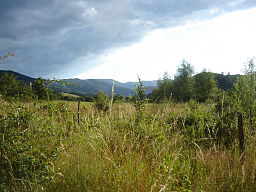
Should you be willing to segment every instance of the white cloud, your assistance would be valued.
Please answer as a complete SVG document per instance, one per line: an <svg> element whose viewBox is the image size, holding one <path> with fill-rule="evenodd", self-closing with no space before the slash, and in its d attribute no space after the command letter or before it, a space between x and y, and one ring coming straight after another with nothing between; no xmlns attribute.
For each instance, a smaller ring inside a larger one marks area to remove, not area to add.
<svg viewBox="0 0 256 192"><path fill-rule="evenodd" d="M244 0L231 0L230 5L231 6L236 6L246 1Z"/></svg>
<svg viewBox="0 0 256 192"><path fill-rule="evenodd" d="M98 13L98 11L93 7L85 9L84 14L83 12L83 17L87 18L91 18L95 17Z"/></svg>
<svg viewBox="0 0 256 192"><path fill-rule="evenodd" d="M145 25L152 26L155 24L153 22L148 20L134 19L135 20L131 20L130 23L134 25Z"/></svg>
<svg viewBox="0 0 256 192"><path fill-rule="evenodd" d="M256 17L256 8L247 10L229 13L211 20L202 22L194 23L179 27L156 30L151 32L141 41L128 47L113 50L107 53L96 62L103 64L85 73L82 73L76 77L83 78L114 78L121 81L135 81L138 73L143 80L147 80L158 79L166 70L172 75L174 75L178 66L183 58L194 65L197 72L205 68L213 72L223 72L240 73L244 65L248 58L256 55L255 49L256 41L255 35L256 33L256 27L254 24Z"/></svg>
<svg viewBox="0 0 256 192"><path fill-rule="evenodd" d="M97 67L108 61L97 59L110 49L127 46L142 39L146 33L158 28L172 27L185 24L189 20L205 20L230 11L243 9L256 6L255 0L175 0L128 0L124 1L116 0L57 0L43 1L27 0L25 1L15 0L10 1L1 1L0 12L0 18L5 18L0 21L1 26L0 35L1 52L14 52L16 56L13 61L9 61L7 69L12 70L35 77L39 75L48 78L54 77L58 78L69 77L82 71L84 72ZM138 49L140 60L140 65L147 62L150 64L154 57L162 71L163 60L162 62L154 52L150 58L146 59L145 57L148 47L142 46L144 50ZM117 65L122 65L122 70L124 64L131 65L130 60L137 64L136 70L139 69L136 58L130 59L128 51L124 58L126 61L121 60ZM158 47L157 51L164 52L161 46L171 49L169 45L164 45L172 41L161 38L163 42L159 41L155 47ZM162 54L166 62L172 62L172 59ZM90 54L96 55L92 61ZM121 71L116 72L112 70L110 72L121 74ZM117 68L116 64L109 62ZM147 38L145 38L141 43L145 42ZM11 44L6 41L12 40ZM172 70L169 66L167 69Z"/></svg>
<svg viewBox="0 0 256 192"><path fill-rule="evenodd" d="M219 9L215 8L210 10L210 14L214 15L215 14L219 12Z"/></svg>

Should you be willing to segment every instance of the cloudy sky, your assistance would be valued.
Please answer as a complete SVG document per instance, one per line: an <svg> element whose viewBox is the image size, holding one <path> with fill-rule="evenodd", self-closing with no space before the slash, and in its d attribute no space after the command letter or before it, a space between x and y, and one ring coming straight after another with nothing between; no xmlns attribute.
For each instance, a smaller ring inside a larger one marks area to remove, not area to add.
<svg viewBox="0 0 256 192"><path fill-rule="evenodd" d="M92 78L113 78L120 81L135 81L138 73L143 80L151 80L160 78L165 71L174 76L178 66L184 58L195 67L197 73L204 69L214 72L239 73L248 59L256 55L256 0L0 0L0 56L12 51L16 56L6 60L0 65L0 69L16 71L33 77L60 78L78 77L83 79Z"/></svg>

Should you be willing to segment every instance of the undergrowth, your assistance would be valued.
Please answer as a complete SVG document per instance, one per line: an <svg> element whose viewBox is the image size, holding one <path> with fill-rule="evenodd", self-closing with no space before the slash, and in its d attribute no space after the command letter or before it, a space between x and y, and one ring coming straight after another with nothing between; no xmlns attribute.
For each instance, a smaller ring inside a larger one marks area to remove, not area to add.
<svg viewBox="0 0 256 192"><path fill-rule="evenodd" d="M144 192L153 191L207 191L256 191L255 135L246 135L246 152L241 155L238 148L235 117L229 116L228 110L224 110L221 114L213 104L199 104L193 101L182 104L169 103L153 104L134 104L122 103L114 104L110 113L100 113L93 105L81 102L80 125L77 120L77 103L67 102L11 103L1 100L0 113L1 158L0 163L0 191L89 191L125 191L129 192L134 191ZM230 137L224 137L226 132L230 133Z"/></svg>

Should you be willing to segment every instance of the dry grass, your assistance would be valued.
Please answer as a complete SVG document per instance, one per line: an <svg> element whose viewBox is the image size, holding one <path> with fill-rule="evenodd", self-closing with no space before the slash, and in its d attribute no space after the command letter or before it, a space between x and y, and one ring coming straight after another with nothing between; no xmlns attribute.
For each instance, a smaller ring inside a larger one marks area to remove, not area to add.
<svg viewBox="0 0 256 192"><path fill-rule="evenodd" d="M186 192L193 191L211 192L221 191L225 192L242 191L256 191L256 154L255 149L256 139L252 136L247 138L245 156L244 160L239 154L236 144L229 150L218 147L211 141L207 146L183 130L192 127L183 122L191 112L188 104L148 104L145 111L145 119L138 124L135 123L135 110L132 104L124 103L114 104L111 114L96 111L92 103L81 103L81 124L77 125L77 102L57 102L36 104L30 103L24 104L39 117L37 121L31 122L30 126L39 129L48 126L51 131L48 138L43 141L38 139L45 147L50 149L54 147L56 143L60 144L59 156L53 162L55 175L53 181L42 184L36 191L71 191L82 192L112 191L127 192L182 191ZM198 107L204 112L214 115L210 106L202 105ZM201 127L207 126L201 122Z"/></svg>

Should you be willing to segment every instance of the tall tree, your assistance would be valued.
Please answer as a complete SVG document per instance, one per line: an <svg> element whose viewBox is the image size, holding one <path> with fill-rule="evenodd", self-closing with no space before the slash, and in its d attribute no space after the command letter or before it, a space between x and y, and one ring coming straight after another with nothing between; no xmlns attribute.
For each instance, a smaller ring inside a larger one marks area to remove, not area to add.
<svg viewBox="0 0 256 192"><path fill-rule="evenodd" d="M250 123L250 125L254 127L253 122L254 121L256 121L256 117L255 119L256 113L256 71L255 58L251 58L247 63L244 70L245 75L244 76L240 76L234 86L234 94L236 98L236 100L239 105L239 110L243 112L249 119ZM255 128L254 131L256 131Z"/></svg>
<svg viewBox="0 0 256 192"><path fill-rule="evenodd" d="M194 86L195 94L195 98L200 102L204 102L208 99L213 99L217 92L217 83L213 73L206 72L202 72L194 76L195 82L195 88Z"/></svg>
<svg viewBox="0 0 256 192"><path fill-rule="evenodd" d="M194 78L193 80L194 69L192 65L185 60L182 60L181 65L178 67L177 72L174 79L172 89L173 97L178 101L187 101L194 97L194 92Z"/></svg>
<svg viewBox="0 0 256 192"><path fill-rule="evenodd" d="M23 81L17 80L15 76L7 73L4 73L0 75L0 93L3 97L7 99L8 98L14 98L18 99L27 100L34 98L35 95L34 95L30 86L26 85Z"/></svg>
<svg viewBox="0 0 256 192"><path fill-rule="evenodd" d="M157 85L158 83L158 88L154 89L152 92L151 96L153 101L157 101L169 99L171 98L171 89L172 81L168 73L166 72L165 71L163 78L163 79L158 80Z"/></svg>
<svg viewBox="0 0 256 192"><path fill-rule="evenodd" d="M33 92L37 95L38 99L43 99L48 100L49 98L49 96L48 91L46 87L43 79L41 78L39 78L33 82L32 85Z"/></svg>
<svg viewBox="0 0 256 192"><path fill-rule="evenodd" d="M8 73L5 73L0 76L0 94L5 97L14 97L18 95L19 82L16 79L13 75L9 75Z"/></svg>

